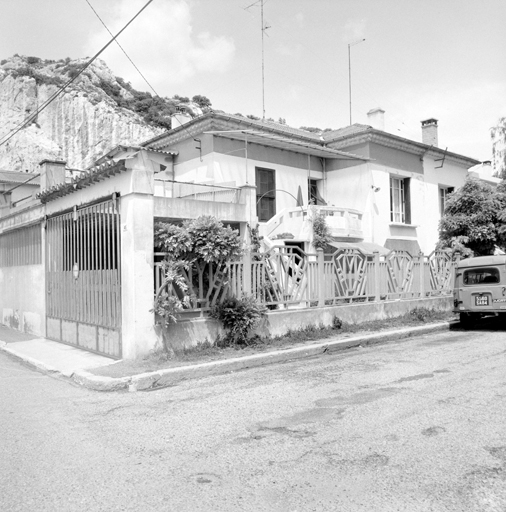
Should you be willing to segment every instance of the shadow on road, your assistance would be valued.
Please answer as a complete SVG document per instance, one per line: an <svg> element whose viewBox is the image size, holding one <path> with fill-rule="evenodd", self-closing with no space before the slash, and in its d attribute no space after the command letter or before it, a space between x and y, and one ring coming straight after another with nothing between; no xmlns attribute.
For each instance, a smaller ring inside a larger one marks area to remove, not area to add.
<svg viewBox="0 0 506 512"><path fill-rule="evenodd" d="M506 332L506 316L488 316L477 320L471 325L465 327L460 323L456 323L450 326L450 330L455 331L465 331L488 332Z"/></svg>

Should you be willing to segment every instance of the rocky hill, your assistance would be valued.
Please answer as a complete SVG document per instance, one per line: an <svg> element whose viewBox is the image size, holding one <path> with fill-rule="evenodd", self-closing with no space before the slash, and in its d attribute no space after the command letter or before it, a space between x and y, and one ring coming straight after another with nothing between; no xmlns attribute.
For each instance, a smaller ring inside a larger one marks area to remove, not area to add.
<svg viewBox="0 0 506 512"><path fill-rule="evenodd" d="M157 135L170 127L170 116L181 103L189 102L188 98L159 98L145 92L136 91L121 78L115 77L103 61L97 60L62 94L37 116L30 125L24 128L6 143L0 146L0 169L37 172L39 162L45 158L65 160L70 168L85 169L99 157L118 144L137 144ZM21 122L34 112L66 82L75 76L85 63L86 59L55 61L17 55L0 62L0 140ZM204 96L193 97L206 109L211 103Z"/></svg>

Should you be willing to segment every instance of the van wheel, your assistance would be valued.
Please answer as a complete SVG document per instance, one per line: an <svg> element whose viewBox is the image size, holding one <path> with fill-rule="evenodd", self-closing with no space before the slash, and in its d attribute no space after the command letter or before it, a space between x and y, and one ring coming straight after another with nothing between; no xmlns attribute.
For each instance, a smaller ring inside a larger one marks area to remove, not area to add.
<svg viewBox="0 0 506 512"><path fill-rule="evenodd" d="M472 313L460 313L460 324L465 328L469 328L473 326L477 319L477 315Z"/></svg>

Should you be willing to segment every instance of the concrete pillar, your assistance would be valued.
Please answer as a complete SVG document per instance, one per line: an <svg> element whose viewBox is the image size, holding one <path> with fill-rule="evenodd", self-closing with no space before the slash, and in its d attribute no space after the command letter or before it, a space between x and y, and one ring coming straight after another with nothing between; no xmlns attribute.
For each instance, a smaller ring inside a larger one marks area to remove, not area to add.
<svg viewBox="0 0 506 512"><path fill-rule="evenodd" d="M157 346L157 337L154 329L155 325L155 318L154 313L150 311L153 307L154 297L154 203L152 195L134 193L121 197L120 202L121 234L121 288L122 310L122 353L124 359L131 359L148 352Z"/></svg>
<svg viewBox="0 0 506 512"><path fill-rule="evenodd" d="M374 284L375 302L379 302L381 299L381 293L380 286L381 288L380 273L380 256L378 251L373 251L374 263Z"/></svg>
<svg viewBox="0 0 506 512"><path fill-rule="evenodd" d="M120 197L121 251L122 343L122 358L129 359L145 354L157 346L158 338L155 332L155 317L152 311L154 299L154 168L142 153L137 158L126 162L130 168L130 191Z"/></svg>
<svg viewBox="0 0 506 512"><path fill-rule="evenodd" d="M256 205L256 187L253 185L244 185L240 187L241 193L240 200L242 204L246 204L246 221L250 224L251 228L256 227L258 223L258 219Z"/></svg>
<svg viewBox="0 0 506 512"><path fill-rule="evenodd" d="M318 306L323 307L325 304L325 284L324 261L324 252L321 248L317 248L317 272L318 288L317 286L318 292Z"/></svg>

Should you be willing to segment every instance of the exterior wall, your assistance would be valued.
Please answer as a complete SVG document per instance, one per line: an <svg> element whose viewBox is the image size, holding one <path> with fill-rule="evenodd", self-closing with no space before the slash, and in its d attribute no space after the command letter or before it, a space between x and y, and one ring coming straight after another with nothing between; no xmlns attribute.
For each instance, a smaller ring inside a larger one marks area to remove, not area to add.
<svg viewBox="0 0 506 512"><path fill-rule="evenodd" d="M45 231L41 226L41 264L13 266L0 268L0 322L18 330L44 336L46 328L45 313L45 253L44 249L45 239ZM44 209L40 206L23 209L17 213L11 213L0 220L0 234L37 223L42 221Z"/></svg>
<svg viewBox="0 0 506 512"><path fill-rule="evenodd" d="M460 188L464 183L467 175L467 168L454 162L450 159L445 160L443 167L438 168L441 164L439 155L431 154L424 156L422 161L419 156L408 154L392 148L383 148L372 143L369 153L373 160L365 164L351 166L338 160L328 164L327 197L330 203L342 207L356 209L364 212L362 223L364 241L384 245L388 238L399 238L409 240L417 240L421 250L426 254L432 253L438 240L438 226L441 215L439 203L439 187L446 187ZM391 223L390 218L390 175L405 178L410 178L411 224Z"/></svg>
<svg viewBox="0 0 506 512"><path fill-rule="evenodd" d="M202 160L198 158L182 161L178 158L175 167L175 180L179 181L218 184L231 184L238 186L255 184L255 167L261 167L275 170L276 182L276 212L296 206L296 200L300 186L304 203L308 204L308 178L321 180L324 176L322 165L319 159L298 153L260 146L253 144L248 144L248 158L245 158L244 143L216 137L220 152L216 151L202 156ZM321 194L325 195L322 189Z"/></svg>
<svg viewBox="0 0 506 512"><path fill-rule="evenodd" d="M446 159L442 167L440 167L442 162L436 159L440 158L430 154L424 158L424 179L423 196L417 199L419 210L419 237L421 241L420 245L427 248L424 252L428 254L437 244L439 237L439 222L441 218L441 214L439 202L439 191L440 187L448 188L452 187L456 190L464 185L468 173L466 168L453 162L449 159Z"/></svg>
<svg viewBox="0 0 506 512"><path fill-rule="evenodd" d="M45 336L45 276L44 265L29 265L0 268L0 304L1 322L10 327L25 332Z"/></svg>

